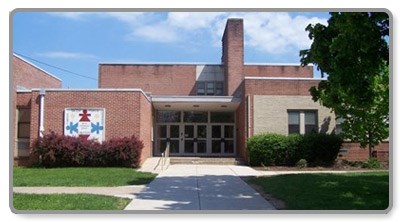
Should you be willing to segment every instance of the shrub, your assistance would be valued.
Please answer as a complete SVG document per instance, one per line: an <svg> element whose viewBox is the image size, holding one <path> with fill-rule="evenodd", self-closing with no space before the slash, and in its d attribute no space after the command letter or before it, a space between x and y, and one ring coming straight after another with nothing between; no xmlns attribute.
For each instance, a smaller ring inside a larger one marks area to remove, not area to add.
<svg viewBox="0 0 400 222"><path fill-rule="evenodd" d="M296 163L296 167L301 168L303 168L307 167L307 160L303 159L301 159Z"/></svg>
<svg viewBox="0 0 400 222"><path fill-rule="evenodd" d="M304 134L301 144L304 154L304 158L311 164L309 165L318 166L331 166L334 162L337 156L342 144L342 140L339 136L332 134L313 133L309 134Z"/></svg>
<svg viewBox="0 0 400 222"><path fill-rule="evenodd" d="M139 162L141 151L143 147L143 143L134 136L130 137L118 138L105 141L101 144L92 140L86 140L82 138L59 135L53 132L42 137L36 140L33 146L33 154L39 156L39 165L46 167L75 167L79 166L106 167L115 167L119 166L126 167L137 167Z"/></svg>
<svg viewBox="0 0 400 222"><path fill-rule="evenodd" d="M362 168L377 169L382 167L382 164L375 158L371 158L367 161L362 163L361 166Z"/></svg>
<svg viewBox="0 0 400 222"><path fill-rule="evenodd" d="M320 165L325 166L333 164L336 158L342 143L342 139L338 136L332 135L314 133L304 135L292 134L287 136L276 134L262 134L254 136L247 141L247 146L249 153L250 165L279 165L294 166L301 159L305 159L309 165L314 165L312 166Z"/></svg>
<svg viewBox="0 0 400 222"><path fill-rule="evenodd" d="M288 137L283 135L277 134L260 134L262 135L257 135L251 138L247 141L247 146L249 150L250 165L262 165L260 164L269 165L294 165L297 160L296 155L298 155L296 149L300 140L300 135L291 135Z"/></svg>

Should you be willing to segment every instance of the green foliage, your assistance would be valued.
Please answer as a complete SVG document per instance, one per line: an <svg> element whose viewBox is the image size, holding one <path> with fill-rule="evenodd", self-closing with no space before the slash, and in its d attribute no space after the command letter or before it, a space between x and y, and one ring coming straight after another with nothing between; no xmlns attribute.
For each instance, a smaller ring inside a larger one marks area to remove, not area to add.
<svg viewBox="0 0 400 222"><path fill-rule="evenodd" d="M389 136L389 59L388 35L389 31L389 19L387 13L346 12L344 13L332 13L327 26L320 24L308 25L306 29L309 33L309 38L314 41L309 49L300 51L302 66L313 62L321 72L321 75L328 74L327 81L321 81L317 87L311 87L310 92L314 101L319 101L323 105L333 110L336 116L344 120L342 127L344 137L353 141L360 142L362 147L369 147L371 156L373 147Z"/></svg>
<svg viewBox="0 0 400 222"><path fill-rule="evenodd" d="M390 195L389 188L389 176L388 172L370 172L366 173L324 174L299 174L283 175L264 177L258 177L249 181L261 187L263 191L284 202L287 210L386 210L389 206L389 199Z"/></svg>
<svg viewBox="0 0 400 222"><path fill-rule="evenodd" d="M86 194L51 194L47 195L33 194L21 194L13 193L13 207L17 210L122 210L128 205L131 200L127 198L121 198L109 196Z"/></svg>
<svg viewBox="0 0 400 222"><path fill-rule="evenodd" d="M382 167L382 164L375 158L371 158L367 161L362 163L362 168L374 169L378 169Z"/></svg>
<svg viewBox="0 0 400 222"><path fill-rule="evenodd" d="M250 160L250 165L258 166L261 165L279 165L294 166L300 159L304 159L311 165L315 165L324 166L331 165L336 158L342 143L342 139L336 135L332 135L313 133L311 134L302 135L296 134L292 134L288 136L277 134L262 134L251 137L247 142L247 146Z"/></svg>
<svg viewBox="0 0 400 222"><path fill-rule="evenodd" d="M307 167L307 160L303 159L301 159L296 163L296 167L301 168L303 168Z"/></svg>
<svg viewBox="0 0 400 222"><path fill-rule="evenodd" d="M36 168L14 167L13 172L13 186L28 186L32 187L37 186L45 187L45 186L86 187L100 187L121 186L146 184L152 181L156 175L151 173L137 171L137 170L129 168L97 167L79 167L57 168Z"/></svg>

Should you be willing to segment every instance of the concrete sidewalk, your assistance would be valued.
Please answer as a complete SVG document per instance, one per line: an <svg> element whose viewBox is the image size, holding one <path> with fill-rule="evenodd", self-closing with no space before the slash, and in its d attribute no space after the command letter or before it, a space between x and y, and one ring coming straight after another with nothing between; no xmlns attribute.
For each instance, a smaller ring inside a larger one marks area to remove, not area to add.
<svg viewBox="0 0 400 222"><path fill-rule="evenodd" d="M132 201L124 210L274 210L275 208L258 193L244 182L239 176L259 176L263 174L249 167L241 166L191 165L171 165L167 170L161 173L148 185L141 192L136 195Z"/></svg>

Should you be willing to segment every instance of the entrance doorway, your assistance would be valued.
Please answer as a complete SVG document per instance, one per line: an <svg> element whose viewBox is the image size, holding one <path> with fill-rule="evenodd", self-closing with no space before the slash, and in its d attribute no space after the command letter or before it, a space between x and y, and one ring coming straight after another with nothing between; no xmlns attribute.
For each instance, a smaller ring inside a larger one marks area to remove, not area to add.
<svg viewBox="0 0 400 222"><path fill-rule="evenodd" d="M196 111L157 111L155 134L156 141L154 153L156 155L161 155L165 150L169 141L170 146L170 156L235 156L235 133L234 112L218 112Z"/></svg>

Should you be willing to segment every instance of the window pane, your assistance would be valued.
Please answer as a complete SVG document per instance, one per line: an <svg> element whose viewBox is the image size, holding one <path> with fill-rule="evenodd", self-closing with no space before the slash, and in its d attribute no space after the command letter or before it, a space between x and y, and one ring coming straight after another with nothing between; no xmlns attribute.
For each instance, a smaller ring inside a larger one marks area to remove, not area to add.
<svg viewBox="0 0 400 222"><path fill-rule="evenodd" d="M194 151L194 141L192 140L185 140L185 145L184 152L187 153L193 153Z"/></svg>
<svg viewBox="0 0 400 222"><path fill-rule="evenodd" d="M214 123L234 123L234 113L232 112L211 112L211 122Z"/></svg>
<svg viewBox="0 0 400 222"><path fill-rule="evenodd" d="M197 85L197 95L205 95L205 83L203 82L198 82Z"/></svg>
<svg viewBox="0 0 400 222"><path fill-rule="evenodd" d="M308 133L314 133L318 132L318 130L316 126L317 125L305 125L305 131L306 135Z"/></svg>
<svg viewBox="0 0 400 222"><path fill-rule="evenodd" d="M207 126L205 125L200 125L198 126L197 127L197 138L206 138L207 136Z"/></svg>
<svg viewBox="0 0 400 222"><path fill-rule="evenodd" d="M299 112L288 112L289 120L289 124L294 124L299 125L300 123L300 121Z"/></svg>
<svg viewBox="0 0 400 222"><path fill-rule="evenodd" d="M206 153L206 141L201 141L201 140L197 142L197 152L200 153Z"/></svg>
<svg viewBox="0 0 400 222"><path fill-rule="evenodd" d="M194 138L194 126L192 125L186 125L185 128L185 138Z"/></svg>
<svg viewBox="0 0 400 222"><path fill-rule="evenodd" d="M206 123L208 120L208 113L206 112L184 112L184 122L189 122Z"/></svg>
<svg viewBox="0 0 400 222"><path fill-rule="evenodd" d="M159 138L166 138L167 136L167 126L165 125L161 125L157 126L157 134Z"/></svg>
<svg viewBox="0 0 400 222"><path fill-rule="evenodd" d="M180 111L158 111L157 114L157 122L180 122Z"/></svg>
<svg viewBox="0 0 400 222"><path fill-rule="evenodd" d="M224 144L224 152L227 153L233 153L234 149L234 144L233 140L226 140Z"/></svg>
<svg viewBox="0 0 400 222"><path fill-rule="evenodd" d="M179 138L179 125L171 125L170 128L170 138Z"/></svg>
<svg viewBox="0 0 400 222"><path fill-rule="evenodd" d="M300 126L295 124L289 124L289 134L295 133L298 134L300 133Z"/></svg>
<svg viewBox="0 0 400 222"><path fill-rule="evenodd" d="M179 153L179 140L170 140L170 153Z"/></svg>
<svg viewBox="0 0 400 222"><path fill-rule="evenodd" d="M212 138L221 138L221 126L212 126Z"/></svg>
<svg viewBox="0 0 400 222"><path fill-rule="evenodd" d="M207 90L211 89L214 90L214 83L212 82L208 82L207 85Z"/></svg>
<svg viewBox="0 0 400 222"><path fill-rule="evenodd" d="M30 123L18 123L18 138L30 138Z"/></svg>
<svg viewBox="0 0 400 222"><path fill-rule="evenodd" d="M305 112L305 124L308 125L315 125L316 123L316 112Z"/></svg>
<svg viewBox="0 0 400 222"><path fill-rule="evenodd" d="M212 143L212 153L221 153L221 141L219 140L213 140Z"/></svg>
<svg viewBox="0 0 400 222"><path fill-rule="evenodd" d="M22 109L18 109L18 122L30 122L30 117L31 109L21 108Z"/></svg>
<svg viewBox="0 0 400 222"><path fill-rule="evenodd" d="M225 126L224 133L224 138L233 138L234 136L233 137L234 131L234 126Z"/></svg>
<svg viewBox="0 0 400 222"><path fill-rule="evenodd" d="M158 149L160 153L163 153L166 149L167 144L166 140L158 140Z"/></svg>

